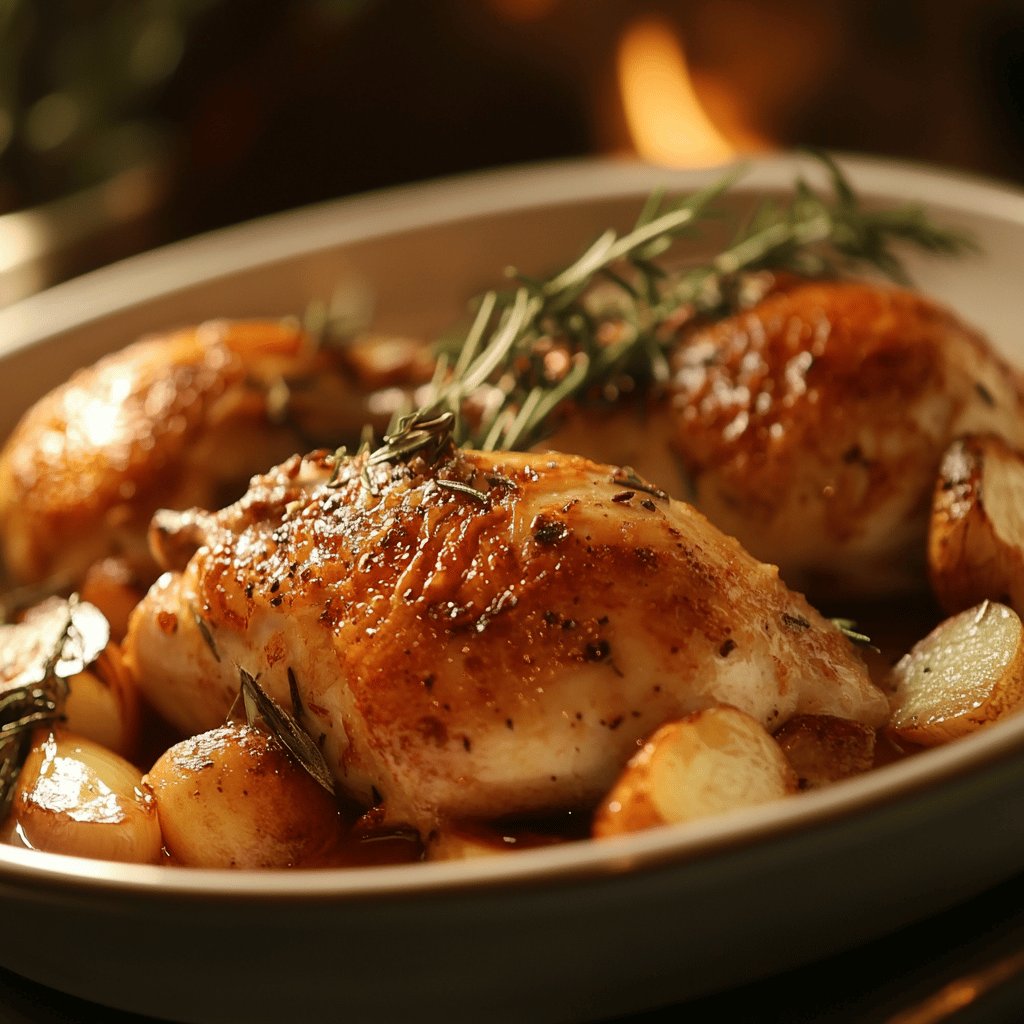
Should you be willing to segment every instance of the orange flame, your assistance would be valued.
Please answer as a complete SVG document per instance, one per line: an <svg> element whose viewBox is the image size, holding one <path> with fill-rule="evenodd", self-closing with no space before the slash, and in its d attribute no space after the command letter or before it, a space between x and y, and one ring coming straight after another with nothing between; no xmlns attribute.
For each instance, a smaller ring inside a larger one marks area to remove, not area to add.
<svg viewBox="0 0 1024 1024"><path fill-rule="evenodd" d="M621 100L632 143L640 156L655 163L676 167L709 166L729 161L739 151L709 117L696 92L683 48L672 25L658 18L641 18L626 28L618 44L617 69Z"/></svg>

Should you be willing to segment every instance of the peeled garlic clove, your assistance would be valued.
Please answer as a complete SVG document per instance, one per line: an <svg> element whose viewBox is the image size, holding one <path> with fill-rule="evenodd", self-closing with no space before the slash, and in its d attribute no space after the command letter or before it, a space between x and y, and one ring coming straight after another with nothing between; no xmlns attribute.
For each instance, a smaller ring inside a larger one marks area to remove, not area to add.
<svg viewBox="0 0 1024 1024"><path fill-rule="evenodd" d="M162 840L154 801L143 788L141 773L125 759L92 741L62 730L39 730L16 784L11 812L5 828L10 838L31 848L51 852L125 862L156 863L162 856Z"/></svg>

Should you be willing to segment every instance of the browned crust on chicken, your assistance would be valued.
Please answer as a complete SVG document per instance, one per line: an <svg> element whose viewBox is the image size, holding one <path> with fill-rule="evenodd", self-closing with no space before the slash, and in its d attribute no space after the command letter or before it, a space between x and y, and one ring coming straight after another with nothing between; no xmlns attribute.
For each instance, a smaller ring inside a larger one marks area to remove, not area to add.
<svg viewBox="0 0 1024 1024"><path fill-rule="evenodd" d="M859 282L800 282L773 293L749 311L687 333L673 356L672 413L676 425L674 445L695 481L698 507L758 556L777 562L790 585L816 592L880 593L923 581L924 542L931 491L943 450L954 435L982 428L1013 438L1024 437L1024 394L1019 377L980 336L943 307L914 292Z"/></svg>
<svg viewBox="0 0 1024 1024"><path fill-rule="evenodd" d="M115 552L149 568L144 536L156 508L222 504L241 493L250 476L308 444L291 422L275 421L272 390L281 379L327 371L332 355L316 349L308 335L293 323L282 321L213 321L173 333L146 338L78 373L39 402L24 416L0 454L0 538L5 565L15 580L36 581L54 574L74 581L91 562Z"/></svg>
<svg viewBox="0 0 1024 1024"><path fill-rule="evenodd" d="M641 740L663 722L717 703L735 704L772 729L797 711L831 713L879 724L887 708L844 636L780 583L774 568L761 565L689 507L630 487L611 469L574 456L464 452L428 472L423 465L373 467L367 480L357 459L331 483L329 457L292 461L256 483L243 501L215 517L188 517L189 532L204 524L203 543L182 576L165 580L136 611L127 642L128 658L151 700L183 728L195 730L216 723L237 692L239 664L288 707L295 704L343 787L361 801L383 800L389 816L425 827L443 817L487 817L587 805L604 791Z"/></svg>

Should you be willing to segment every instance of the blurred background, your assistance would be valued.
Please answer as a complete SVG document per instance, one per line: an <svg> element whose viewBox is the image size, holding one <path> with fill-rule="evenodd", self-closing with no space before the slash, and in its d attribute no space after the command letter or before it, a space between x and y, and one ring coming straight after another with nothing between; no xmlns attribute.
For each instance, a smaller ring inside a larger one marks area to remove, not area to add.
<svg viewBox="0 0 1024 1024"><path fill-rule="evenodd" d="M59 280L156 245L310 202L487 167L589 155L635 155L671 166L706 166L746 154L803 144L924 161L1024 183L1024 1L1002 0L367 0L0 0L0 306Z"/></svg>

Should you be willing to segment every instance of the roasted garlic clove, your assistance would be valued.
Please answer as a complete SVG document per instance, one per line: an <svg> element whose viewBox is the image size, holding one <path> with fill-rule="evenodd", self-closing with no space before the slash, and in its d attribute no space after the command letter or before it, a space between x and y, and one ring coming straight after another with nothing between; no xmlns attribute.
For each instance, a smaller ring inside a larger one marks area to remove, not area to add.
<svg viewBox="0 0 1024 1024"><path fill-rule="evenodd" d="M330 859L342 837L342 821L336 801L273 738L252 726L228 725L180 742L161 755L145 778L155 798L167 850L176 863L189 866L235 868L261 868L320 865Z"/></svg>
<svg viewBox="0 0 1024 1024"><path fill-rule="evenodd" d="M1018 614L1003 604L988 601L945 620L895 665L890 676L892 713L887 731L896 739L926 746L937 745L969 733L1018 709L1024 702L1024 631Z"/></svg>
<svg viewBox="0 0 1024 1024"><path fill-rule="evenodd" d="M797 777L773 737L752 717L731 707L708 708L659 728L632 759L596 813L592 832L597 838L627 833L665 824L686 822L779 798L797 790Z"/></svg>

